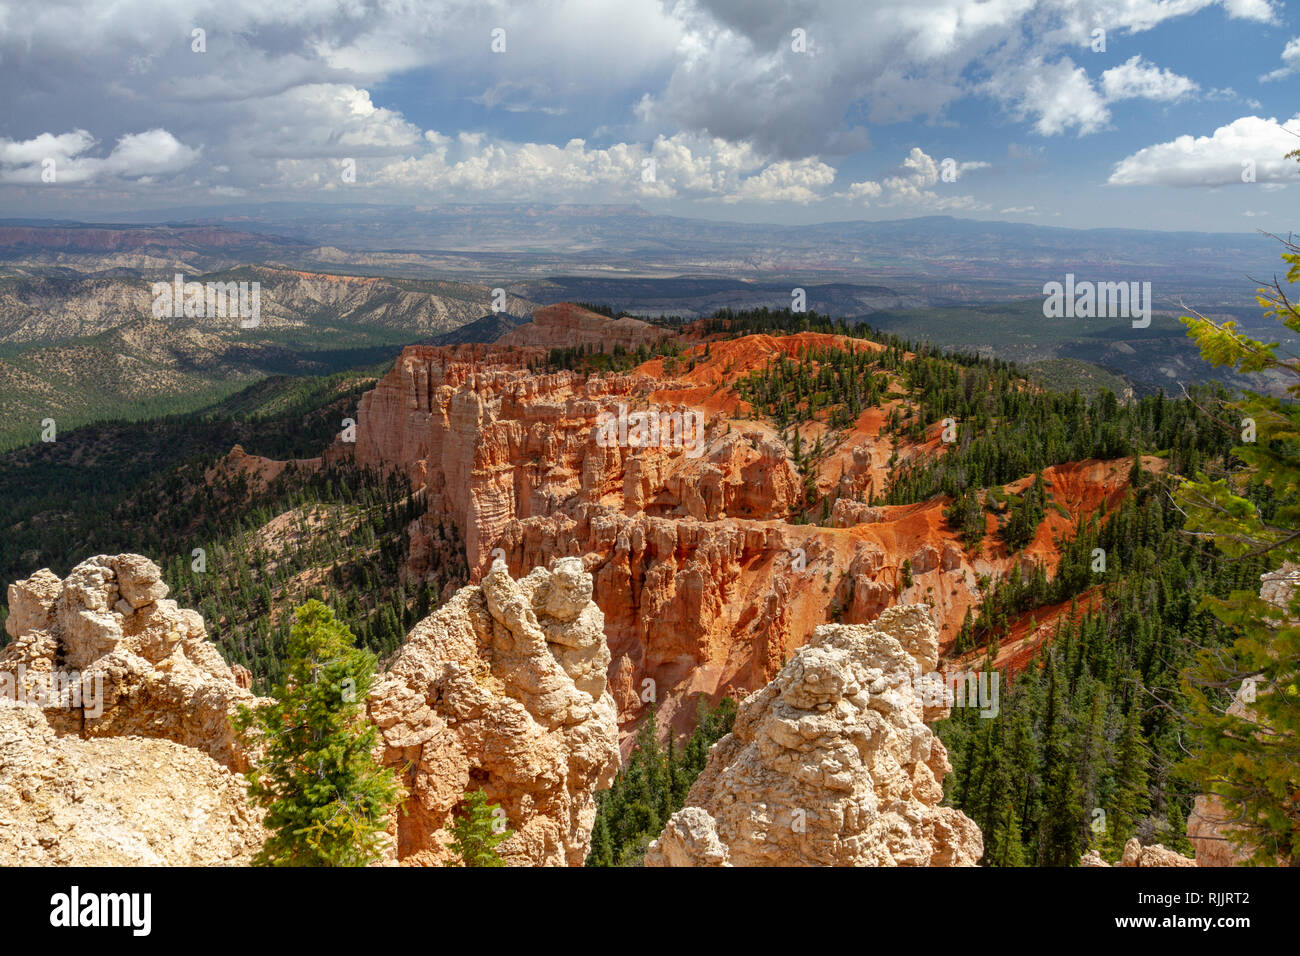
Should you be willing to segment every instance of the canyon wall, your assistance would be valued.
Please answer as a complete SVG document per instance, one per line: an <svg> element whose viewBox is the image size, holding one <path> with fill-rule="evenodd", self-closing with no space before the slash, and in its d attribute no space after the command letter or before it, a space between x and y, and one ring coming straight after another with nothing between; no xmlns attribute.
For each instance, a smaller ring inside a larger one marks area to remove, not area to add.
<svg viewBox="0 0 1300 956"><path fill-rule="evenodd" d="M689 360L656 359L626 373L531 372L542 353L535 349L476 345L407 347L388 374L359 403L354 436L341 436L325 454L327 462L350 457L366 466L399 469L427 494L429 523L451 520L463 539L472 581L499 555L517 577L567 556L580 558L592 576L613 656L609 684L625 727L655 697L662 717L684 730L693 720L696 695L743 694L768 682L814 628L823 622L866 623L897 602L925 601L935 608L946 644L979 598L977 577L1004 573L1018 562L1040 559L1054 568L1057 536L1070 534L1079 515L1116 503L1125 492L1129 462L1085 462L1045 472L1055 502L1033 543L1019 555L1006 555L993 539L969 553L944 520L942 499L914 505L868 507L860 501L871 489L884 490L892 468L942 451L937 428L920 443L899 442L880 433L888 410L869 408L846 433L834 435L818 424L804 425L804 442L823 438L831 449L813 479L819 491L840 499L824 524L790 522L804 482L785 440L771 424L752 418L734 388L741 375L804 349L849 342L830 335L805 333L780 337L758 335L691 348ZM664 441L641 447L633 437L602 441L602 423L646 409L699 425L699 443Z"/></svg>
<svg viewBox="0 0 1300 956"><path fill-rule="evenodd" d="M865 412L845 434L832 434L816 423L802 426L806 445L821 437L831 450L813 478L819 491L840 499L823 524L790 522L803 480L783 437L768 423L752 418L734 386L742 375L808 347L872 344L812 333L778 337L758 335L693 347L679 360L655 359L625 374L533 373L527 365L543 357L538 349L476 345L407 347L379 385L360 399L353 442L340 437L325 455L327 461L351 457L366 466L400 469L427 493L429 523L451 520L463 541L473 581L500 555L516 577L565 557L578 557L595 580L594 599L604 613L612 653L610 687L625 729L655 697L661 718L684 730L692 722L696 696L741 695L768 682L816 626L825 622L866 623L897 602L924 601L935 608L945 645L979 599L978 576L1002 574L1021 561L1042 560L1052 569L1059 554L1055 538L1070 534L1079 516L1118 502L1126 489L1129 461L1080 463L1045 471L1054 502L1034 541L1018 555L1006 555L992 535L975 551L965 549L944 520L942 499L914 505L866 507L860 499L885 488L892 468L942 451L937 426L913 444L881 434L891 401ZM701 444L600 441L602 420L650 409L700 423Z"/></svg>

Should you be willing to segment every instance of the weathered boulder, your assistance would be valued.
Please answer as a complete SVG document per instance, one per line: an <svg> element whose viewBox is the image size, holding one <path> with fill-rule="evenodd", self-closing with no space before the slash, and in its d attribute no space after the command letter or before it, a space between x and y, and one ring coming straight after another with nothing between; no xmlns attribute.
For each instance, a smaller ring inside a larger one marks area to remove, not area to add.
<svg viewBox="0 0 1300 956"><path fill-rule="evenodd" d="M645 855L648 866L769 866L802 865L869 866L974 866L984 851L978 827L958 810L941 806L943 777L951 770L945 749L923 720L947 716L947 707L925 706L914 678L933 671L938 661L938 632L924 604L889 608L871 625L822 625L767 686L741 703L733 731L712 747L706 766L690 791L686 807L674 815Z"/></svg>

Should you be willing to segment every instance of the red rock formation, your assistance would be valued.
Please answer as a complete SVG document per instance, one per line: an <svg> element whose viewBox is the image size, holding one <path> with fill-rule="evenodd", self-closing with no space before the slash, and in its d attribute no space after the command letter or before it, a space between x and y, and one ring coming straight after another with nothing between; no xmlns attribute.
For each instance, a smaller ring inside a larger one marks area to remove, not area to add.
<svg viewBox="0 0 1300 956"><path fill-rule="evenodd" d="M827 528L787 521L803 483L773 427L750 418L733 386L736 378L778 356L839 342L862 348L872 344L806 332L782 337L759 335L694 347L692 369L675 378L658 358L626 374L530 373L526 362L539 352L499 346L409 347L358 408L355 442L336 441L325 460L351 455L367 466L399 468L427 492L430 517L451 519L464 541L472 580L478 580L499 548L516 577L563 556L579 556L592 574L613 657L609 684L623 724L636 717L653 692L663 716L685 728L693 719L692 695L748 691L768 683L809 633L826 621L866 624L895 603L924 601L935 608L946 647L977 598L977 576L1001 573L1028 556L1054 567L1059 553L1054 538L1071 532L1078 517L1124 493L1130 461L1086 462L1045 471L1045 478L1064 515L1052 507L1025 555L1007 556L993 535L975 552L966 552L943 518L944 500L864 510L844 501ZM879 433L888 412L871 408L829 454L815 478L819 489L843 495L886 486L894 442ZM601 413L614 413L620 403L633 410L655 406L696 413L707 425L700 455L675 447L604 447L597 440ZM926 443L896 448L900 461L941 453L937 425ZM836 438L817 424L803 430L804 442ZM902 562L910 561L913 584L903 587Z"/></svg>

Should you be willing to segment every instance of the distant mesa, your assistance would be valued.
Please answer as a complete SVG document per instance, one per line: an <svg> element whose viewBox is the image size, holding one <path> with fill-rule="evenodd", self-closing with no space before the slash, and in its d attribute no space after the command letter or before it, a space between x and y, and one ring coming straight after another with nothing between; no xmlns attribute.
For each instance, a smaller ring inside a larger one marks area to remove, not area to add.
<svg viewBox="0 0 1300 956"><path fill-rule="evenodd" d="M670 332L643 321L628 317L613 319L570 303L557 303L534 310L531 322L519 326L496 340L499 345L554 348L590 345L603 352L612 351L617 345L630 351L642 346L651 346L668 337Z"/></svg>

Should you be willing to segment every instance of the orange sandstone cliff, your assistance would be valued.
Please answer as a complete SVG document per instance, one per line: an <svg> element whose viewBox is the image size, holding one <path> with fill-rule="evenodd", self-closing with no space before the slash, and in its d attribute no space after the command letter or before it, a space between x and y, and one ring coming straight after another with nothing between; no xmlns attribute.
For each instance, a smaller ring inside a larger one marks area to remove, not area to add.
<svg viewBox="0 0 1300 956"><path fill-rule="evenodd" d="M577 557L592 577L612 653L608 683L625 730L651 699L680 728L692 723L696 695L742 694L767 684L815 628L823 623L866 624L897 603L926 602L941 623L940 647L949 647L968 609L978 603L978 576L1003 574L1020 561L1043 561L1051 572L1059 556L1058 538L1071 534L1079 516L1116 504L1126 491L1129 461L1088 461L1045 470L1044 477L1055 505L1024 552L1008 556L992 534L975 550L967 550L943 518L943 499L905 506L867 506L865 499L886 489L892 467L944 451L934 422L922 442L908 444L881 434L889 411L903 396L864 411L848 430L836 433L817 423L800 427L805 447L821 438L828 449L815 470L816 488L835 501L831 515L801 514L809 523L792 523L804 483L787 443L771 424L755 418L734 387L739 377L781 356L799 357L808 347L879 345L814 332L777 337L762 335L690 345L678 358L657 358L625 373L532 372L541 350L513 345L410 346L358 407L354 442L341 435L324 457L403 471L427 495L429 524L452 520L464 542L472 580L477 581L498 555L517 578L566 556ZM648 410L699 423L700 442L602 440L602 423ZM1007 487L1020 491L1029 476Z"/></svg>

